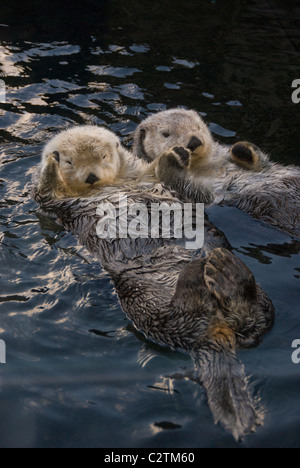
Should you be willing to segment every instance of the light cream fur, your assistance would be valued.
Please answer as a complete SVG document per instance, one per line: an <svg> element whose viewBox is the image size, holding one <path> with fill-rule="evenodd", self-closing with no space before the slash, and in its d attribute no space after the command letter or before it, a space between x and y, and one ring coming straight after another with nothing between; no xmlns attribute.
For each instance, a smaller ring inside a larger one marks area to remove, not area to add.
<svg viewBox="0 0 300 468"><path fill-rule="evenodd" d="M231 147L216 142L205 128L205 124L196 112L182 109L174 109L156 114L148 118L140 124L135 133L134 142L134 154L139 157L149 162L154 161L150 166L159 181L193 201L208 204L222 204L236 207L248 213L252 216L300 239L300 168L295 166L284 166L272 162L268 156L256 146L247 142L239 142ZM199 148L194 151L189 148L189 144L192 128L192 136L200 139L205 153L199 154ZM169 136L164 143L162 137L166 127Z"/></svg>
<svg viewBox="0 0 300 468"><path fill-rule="evenodd" d="M123 147L118 137L112 132L102 127L86 125L74 127L64 131L55 136L45 147L42 154L42 160L40 170L44 172L49 164L56 165L56 182L49 180L49 184L56 184L56 195L62 197L89 196L102 187L108 185L117 185L129 180L135 180L142 172L145 165L142 161L135 159L132 154ZM92 176L93 183L89 183L90 176Z"/></svg>
<svg viewBox="0 0 300 468"><path fill-rule="evenodd" d="M235 154L231 151L229 146L220 144L214 140L209 129L204 121L196 111L177 108L165 111L152 115L140 123L136 131L134 137L133 152L135 156L145 160L149 163L155 162L164 155L169 152L175 147L182 147L188 149L191 153L189 164L187 168L188 174L191 178L198 177L220 177L226 170L242 169L256 171L260 171L264 165L266 160L265 155L259 153L259 149L246 142L241 142L245 149L248 148L251 153L248 160L239 157L239 153ZM201 141L201 145L194 149L189 147L193 137ZM150 167L155 171L158 165L154 164Z"/></svg>

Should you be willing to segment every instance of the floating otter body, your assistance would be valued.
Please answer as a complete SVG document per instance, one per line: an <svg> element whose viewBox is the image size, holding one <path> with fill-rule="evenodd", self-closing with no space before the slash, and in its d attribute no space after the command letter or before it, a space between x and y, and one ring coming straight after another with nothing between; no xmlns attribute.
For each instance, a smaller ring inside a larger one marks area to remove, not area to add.
<svg viewBox="0 0 300 468"><path fill-rule="evenodd" d="M51 154L43 163L43 170L37 170L34 182L34 197L44 212L55 216L63 227L77 236L79 240L101 263L113 280L123 310L136 327L148 338L173 349L178 348L190 352L195 365L195 377L206 390L209 404L216 422L220 422L237 440L255 429L262 421L261 413L249 393L244 369L236 355L237 349L256 345L273 324L274 312L271 301L257 284L248 268L232 254L225 236L210 223L205 220L205 243L200 251L187 250L172 232L170 239L134 238L103 239L97 235L97 227L102 219L105 211L102 207L108 204L115 206L118 214L120 197L127 196L128 210L138 203L143 203L150 212L151 204L163 203L169 206L175 202L183 207L183 203L176 195L159 184L142 183L133 189L124 189L119 186L103 186L92 197L66 198L56 198L56 184L59 179L60 167L56 157ZM132 219L132 213L128 218L128 224Z"/></svg>
<svg viewBox="0 0 300 468"><path fill-rule="evenodd" d="M221 204L236 207L248 213L254 217L294 236L300 238L300 168L292 166L285 167L271 162L268 156L255 146L247 142L240 142L231 147L215 142L200 116L195 112L182 109L173 109L169 111L164 111L148 118L140 124L135 133L133 149L134 155L152 163L151 167L157 178L168 186L196 202L203 202L207 204Z"/></svg>

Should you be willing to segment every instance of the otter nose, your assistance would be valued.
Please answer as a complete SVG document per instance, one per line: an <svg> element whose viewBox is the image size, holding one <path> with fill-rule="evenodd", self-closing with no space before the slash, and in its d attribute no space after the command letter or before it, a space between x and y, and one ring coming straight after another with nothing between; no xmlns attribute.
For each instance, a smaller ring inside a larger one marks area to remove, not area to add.
<svg viewBox="0 0 300 468"><path fill-rule="evenodd" d="M200 145L201 147L202 143L200 139L195 136L192 136L190 140L188 145L188 149L190 149L193 153Z"/></svg>
<svg viewBox="0 0 300 468"><path fill-rule="evenodd" d="M91 173L86 180L86 183L92 185L99 181L100 180L95 174Z"/></svg>

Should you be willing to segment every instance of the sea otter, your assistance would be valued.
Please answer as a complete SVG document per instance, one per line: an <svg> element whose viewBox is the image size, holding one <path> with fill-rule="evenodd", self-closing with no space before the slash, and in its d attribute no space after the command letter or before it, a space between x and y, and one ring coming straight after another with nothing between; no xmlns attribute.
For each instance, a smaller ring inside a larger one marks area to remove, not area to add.
<svg viewBox="0 0 300 468"><path fill-rule="evenodd" d="M135 205L143 203L150 215L150 208L154 204L174 205L184 208L184 203L177 194L156 183L141 182L130 188L117 186L102 186L97 193L79 198L57 197L55 186L60 176L60 165L53 152L42 163L43 170L38 169L33 180L33 195L43 211L59 220L60 225L78 237L79 241L100 261L102 266L110 275L115 286L122 308L135 327L149 339L173 349L179 348L190 353L195 365L195 378L206 390L209 405L216 423L220 422L238 440L255 429L262 421L262 414L250 394L243 366L237 358L237 349L257 345L273 324L274 310L271 300L255 281L251 272L233 253L223 233L217 230L209 221L205 221L205 241L201 250L187 250L182 239L176 239L172 222L170 238L135 238L127 237L105 238L97 235L99 223L103 218L107 204L113 205L120 215L120 199L127 198L128 210L128 223L132 222Z"/></svg>
<svg viewBox="0 0 300 468"><path fill-rule="evenodd" d="M159 180L182 195L187 197L195 202L203 202L207 204L221 204L229 206L234 206L248 213L252 216L294 236L300 239L300 168L293 166L283 166L272 162L268 156L256 146L247 142L238 142L232 147L220 144L214 140L203 120L195 111L180 109L171 109L151 116L146 119L138 126L134 136L133 152L135 156L152 163L149 166Z"/></svg>
<svg viewBox="0 0 300 468"><path fill-rule="evenodd" d="M90 196L100 188L106 185L118 184L122 185L130 180L135 179L142 174L145 164L133 157L122 145L118 137L111 131L103 127L88 125L73 127L59 133L47 143L43 150L40 170L43 172L47 166L49 157L53 157L57 161L59 168L56 172L55 181L54 185L56 198L83 196ZM53 180L50 176L49 184L53 184Z"/></svg>

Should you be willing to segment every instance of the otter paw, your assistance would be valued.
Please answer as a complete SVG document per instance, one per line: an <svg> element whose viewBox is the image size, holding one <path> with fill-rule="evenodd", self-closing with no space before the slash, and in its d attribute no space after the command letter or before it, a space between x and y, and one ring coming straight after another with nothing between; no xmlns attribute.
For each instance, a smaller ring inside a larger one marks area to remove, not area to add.
<svg viewBox="0 0 300 468"><path fill-rule="evenodd" d="M231 149L231 155L234 162L239 165L247 169L254 169L258 165L259 157L257 153L257 148L250 143L246 142L237 142Z"/></svg>
<svg viewBox="0 0 300 468"><path fill-rule="evenodd" d="M156 175L159 180L167 184L171 184L175 181L180 177L182 172L189 167L190 159L191 155L191 151L186 149L182 147L174 147L173 149L163 154L161 158L159 159L156 171Z"/></svg>
<svg viewBox="0 0 300 468"><path fill-rule="evenodd" d="M172 151L178 156L179 156L181 165L184 167L188 167L190 162L191 152L190 150L186 149L183 147L174 147Z"/></svg>
<svg viewBox="0 0 300 468"><path fill-rule="evenodd" d="M61 177L61 173L59 161L59 153L55 152L51 153L50 153L46 156L46 160L43 165L42 172L44 176L48 179L56 180Z"/></svg>
<svg viewBox="0 0 300 468"><path fill-rule="evenodd" d="M49 162L53 161L51 162L59 163L60 161L60 155L57 151L53 151L55 152L49 154L47 157L48 162Z"/></svg>

